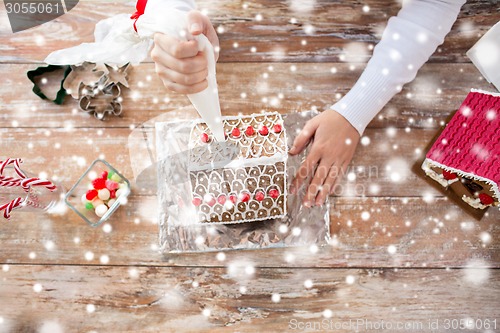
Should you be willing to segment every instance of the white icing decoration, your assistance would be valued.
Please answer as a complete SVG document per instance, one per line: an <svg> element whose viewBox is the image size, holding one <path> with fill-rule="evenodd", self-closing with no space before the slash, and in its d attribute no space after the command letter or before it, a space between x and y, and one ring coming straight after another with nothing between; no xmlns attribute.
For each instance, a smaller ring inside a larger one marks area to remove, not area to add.
<svg viewBox="0 0 500 333"><path fill-rule="evenodd" d="M213 220L222 221L222 214L234 222L246 222L258 220L265 218L280 218L286 215L286 201L282 200L283 196L275 199L270 198L268 193L271 188L277 188L281 194L286 196L286 189L271 182L272 175L286 184L286 161L288 157L286 142L286 130L276 134L272 130L272 126L277 123L282 124L281 115L274 113L255 116L243 117L228 117L223 119L226 133L230 123L234 127L239 127L242 134L239 138L228 137L227 144L217 144L216 142L204 143L199 140L201 134L208 131L205 124L197 123L191 131L190 147L191 147L188 166L192 188L196 188L198 193L205 197L209 191L211 196L206 198L218 197L221 193L227 195L227 200L224 206L225 212L221 211L221 206L218 202L212 207L207 204L206 200L198 207L194 207L199 211L207 211L200 221L207 223L212 223L206 217L211 216ZM237 206L239 211L243 211L246 219L243 218L242 214L233 210L234 206L229 199L229 191L238 197L243 192L249 192L251 201L247 203L239 202ZM269 129L269 135L259 137L258 132L247 139L244 131L250 125L256 129L265 124ZM264 201L254 201L256 191L262 191L266 196ZM255 189L250 193L246 184L252 188L260 184L268 187ZM260 213L257 219L255 212L244 212L248 207ZM268 149L262 150L266 145ZM270 156L262 156L263 153Z"/></svg>
<svg viewBox="0 0 500 333"><path fill-rule="evenodd" d="M500 97L500 93L485 91L486 90L476 89L472 88L471 91L471 92L475 92L484 94L496 97Z"/></svg>
<svg viewBox="0 0 500 333"><path fill-rule="evenodd" d="M484 205L481 203L479 198L474 198L464 195L462 197L463 202L464 201L474 208L483 209L487 208L489 206Z"/></svg>
<svg viewBox="0 0 500 333"><path fill-rule="evenodd" d="M461 170L447 166L426 157L422 165L422 169L426 172L426 174L430 177L440 183L441 185L446 187L449 183L443 185L444 178L440 178L438 173L429 167L434 166L453 173L457 174L458 176L480 181L481 181L491 186L496 202L500 202L500 192L497 184L493 181L487 178L482 177L471 173L465 172Z"/></svg>

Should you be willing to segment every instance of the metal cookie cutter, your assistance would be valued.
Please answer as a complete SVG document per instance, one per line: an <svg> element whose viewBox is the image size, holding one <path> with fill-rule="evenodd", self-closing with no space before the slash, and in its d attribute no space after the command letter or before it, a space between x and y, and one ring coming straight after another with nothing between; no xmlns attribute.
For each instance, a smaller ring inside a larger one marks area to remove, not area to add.
<svg viewBox="0 0 500 333"><path fill-rule="evenodd" d="M118 84L114 83L111 83L105 86L104 85L108 78L104 74L98 82L91 86L86 86L82 91L82 96L79 101L79 109L85 112L93 113L95 118L100 120L104 120L107 113L112 114L116 116L120 116L122 112L121 97L121 90Z"/></svg>

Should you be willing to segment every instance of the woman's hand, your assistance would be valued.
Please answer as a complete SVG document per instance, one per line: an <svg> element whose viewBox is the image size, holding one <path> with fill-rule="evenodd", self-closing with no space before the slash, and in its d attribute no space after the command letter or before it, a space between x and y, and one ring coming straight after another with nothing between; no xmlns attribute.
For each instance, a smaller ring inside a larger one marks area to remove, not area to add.
<svg viewBox="0 0 500 333"><path fill-rule="evenodd" d="M307 122L303 129L295 140L293 145L289 152L292 156L298 154L305 149L310 141L312 144L309 154L299 168L292 183L290 190L291 194L295 194L309 176L314 175L309 185L303 200L304 206L309 207L316 205L322 205L325 201L328 195L333 191L335 183L346 169L352 158L360 137L357 131L345 118L335 111L330 109L323 112Z"/></svg>
<svg viewBox="0 0 500 333"><path fill-rule="evenodd" d="M186 41L181 41L171 36L160 33L154 34L154 46L151 52L151 57L155 64L155 69L167 89L174 92L185 94L193 94L204 90L208 85L207 79L208 71L207 62L203 54L198 51L198 44L196 40ZM216 61L220 52L218 52L219 43L217 35L208 17L197 11L190 11L187 16L189 32L195 36L203 33L207 37L214 47Z"/></svg>

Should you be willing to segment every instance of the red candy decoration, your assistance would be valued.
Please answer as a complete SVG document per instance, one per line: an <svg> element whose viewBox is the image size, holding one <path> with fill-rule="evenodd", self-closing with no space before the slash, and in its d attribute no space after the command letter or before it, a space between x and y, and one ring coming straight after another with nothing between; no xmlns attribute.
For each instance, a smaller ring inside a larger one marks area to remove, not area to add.
<svg viewBox="0 0 500 333"><path fill-rule="evenodd" d="M255 194L255 198L257 201L261 201L264 200L265 196L264 192L260 191L259 191Z"/></svg>
<svg viewBox="0 0 500 333"><path fill-rule="evenodd" d="M265 126L263 126L259 129L259 133L264 136L268 135L269 134L269 130L268 130L267 126L263 125Z"/></svg>
<svg viewBox="0 0 500 333"><path fill-rule="evenodd" d="M240 137L241 133L239 129L238 128L234 128L231 133L232 136L236 138Z"/></svg>
<svg viewBox="0 0 500 333"><path fill-rule="evenodd" d="M485 193L480 193L479 196L480 202L484 205L490 205L494 203L494 199L489 195Z"/></svg>
<svg viewBox="0 0 500 333"><path fill-rule="evenodd" d="M276 189L270 189L269 192L269 196L274 199L278 198L279 196L279 191Z"/></svg>
<svg viewBox="0 0 500 333"><path fill-rule="evenodd" d="M108 171L103 171L101 174L101 178L106 179L107 179L108 175Z"/></svg>
<svg viewBox="0 0 500 333"><path fill-rule="evenodd" d="M245 130L245 134L248 136L253 136L255 133L255 131L253 127L251 126L247 126L249 127Z"/></svg>
<svg viewBox="0 0 500 333"><path fill-rule="evenodd" d="M116 190L111 190L110 193L110 199L112 199L116 198Z"/></svg>
<svg viewBox="0 0 500 333"><path fill-rule="evenodd" d="M97 178L92 181L92 186L93 184L94 189L98 190L102 189L106 187L105 185L105 181L107 181L103 178Z"/></svg>
<svg viewBox="0 0 500 333"><path fill-rule="evenodd" d="M207 133L202 133L200 137L200 140L204 143L208 143L210 141L209 137Z"/></svg>
<svg viewBox="0 0 500 333"><path fill-rule="evenodd" d="M457 178L457 175L454 173L444 170L443 170L442 174L444 179L447 180L451 180Z"/></svg>
<svg viewBox="0 0 500 333"><path fill-rule="evenodd" d="M199 198L196 197L192 199L192 202L194 206L200 206L202 202L203 201Z"/></svg>
<svg viewBox="0 0 500 333"><path fill-rule="evenodd" d="M275 124L273 127L274 134L275 133L280 133L282 130L282 126L279 124Z"/></svg>
<svg viewBox="0 0 500 333"><path fill-rule="evenodd" d="M240 195L240 201L243 202L248 202L250 199L250 194L246 192L242 193Z"/></svg>
<svg viewBox="0 0 500 333"><path fill-rule="evenodd" d="M97 198L98 192L94 189L90 190L89 189L86 193L86 198L88 201L92 201L96 196Z"/></svg>
<svg viewBox="0 0 500 333"><path fill-rule="evenodd" d="M237 202L237 196L235 195L231 195L230 194L229 199L233 204L236 204Z"/></svg>
<svg viewBox="0 0 500 333"><path fill-rule="evenodd" d="M223 194L221 195L217 198L217 202L222 205L224 205L226 201L226 196Z"/></svg>

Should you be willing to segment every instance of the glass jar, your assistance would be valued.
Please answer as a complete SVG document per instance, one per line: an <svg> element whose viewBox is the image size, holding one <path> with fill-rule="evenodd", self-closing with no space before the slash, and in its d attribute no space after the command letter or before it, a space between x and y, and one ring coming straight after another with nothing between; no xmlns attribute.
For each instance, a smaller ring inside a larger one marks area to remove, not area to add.
<svg viewBox="0 0 500 333"><path fill-rule="evenodd" d="M127 202L127 198L130 193L130 185L129 181L105 160L96 159L89 167L79 179L75 185L70 189L65 198L66 204L82 218L87 223L91 226L96 227L109 219L119 206Z"/></svg>

